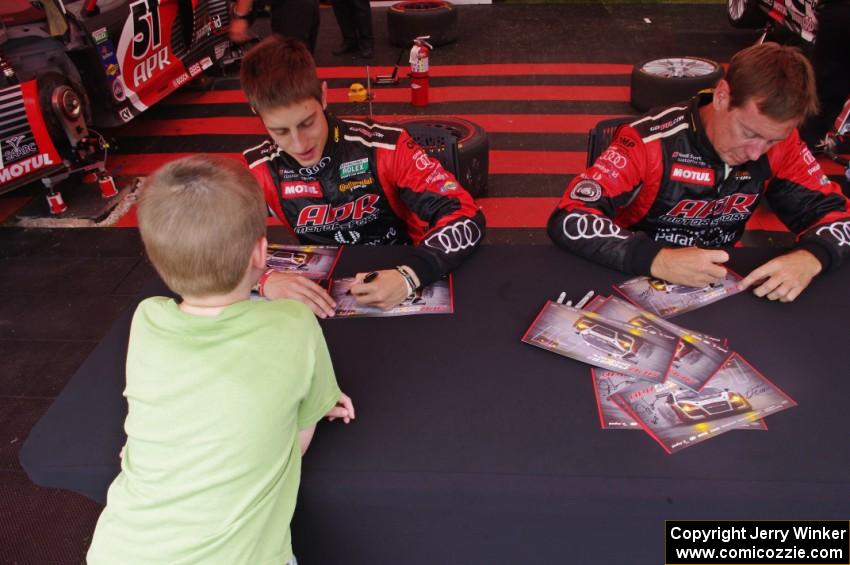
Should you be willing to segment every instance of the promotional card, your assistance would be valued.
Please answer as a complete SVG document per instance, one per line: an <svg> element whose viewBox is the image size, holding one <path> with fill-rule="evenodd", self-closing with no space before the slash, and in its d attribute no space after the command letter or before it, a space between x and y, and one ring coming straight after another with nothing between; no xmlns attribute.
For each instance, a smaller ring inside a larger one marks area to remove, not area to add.
<svg viewBox="0 0 850 565"><path fill-rule="evenodd" d="M338 246L307 246L276 244L268 244L267 267L280 272L292 272L313 280L325 280L329 279L341 253L342 248Z"/></svg>
<svg viewBox="0 0 850 565"><path fill-rule="evenodd" d="M683 328L617 297L611 297L595 305L594 311L608 318L623 322L643 329L651 333L657 333L678 339L673 362L667 376L675 380L680 384L698 391L711 376L715 374L730 356L731 352L720 345L720 339Z"/></svg>
<svg viewBox="0 0 850 565"><path fill-rule="evenodd" d="M617 372L592 367L591 372L600 420L600 424L603 429L625 429L640 430L641 428L637 421L622 409L611 397L619 391L640 383L652 383L636 377L630 377ZM767 430L767 425L760 419L753 422L744 422L737 425L734 429L761 430Z"/></svg>
<svg viewBox="0 0 850 565"><path fill-rule="evenodd" d="M523 336L522 341L541 348L596 366L643 378L657 383L662 381L670 366L677 341L666 336L655 335L638 328L605 318L596 313L578 309L549 301Z"/></svg>
<svg viewBox="0 0 850 565"><path fill-rule="evenodd" d="M621 389L610 398L631 416L669 453L673 453L734 429L740 424L757 420L796 405L794 401L735 353L699 393L671 381L658 385L646 383L637 383Z"/></svg>
<svg viewBox="0 0 850 565"><path fill-rule="evenodd" d="M383 310L377 307L358 304L350 291L355 279L351 278L334 279L331 283L330 294L337 304L334 318L359 317L387 317L422 314L448 314L453 312L453 296L451 280L451 275L446 279L442 279L416 290L413 296L408 298L400 304L388 310Z"/></svg>
<svg viewBox="0 0 850 565"><path fill-rule="evenodd" d="M613 287L633 303L660 316L665 318L696 309L740 292L738 284L742 277L728 270L726 276L718 282L699 288L669 283L660 279L644 276L633 278Z"/></svg>

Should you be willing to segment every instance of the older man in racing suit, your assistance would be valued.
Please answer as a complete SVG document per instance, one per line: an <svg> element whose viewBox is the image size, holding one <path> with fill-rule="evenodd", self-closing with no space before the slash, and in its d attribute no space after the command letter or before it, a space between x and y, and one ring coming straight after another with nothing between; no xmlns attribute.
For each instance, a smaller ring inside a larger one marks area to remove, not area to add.
<svg viewBox="0 0 850 565"><path fill-rule="evenodd" d="M245 55L241 70L242 85L249 102L263 122L272 138L244 152L245 160L263 188L270 211L294 232L301 242L313 244L413 244L402 264L365 280L365 273L360 273L350 291L360 303L386 308L399 304L417 290L456 268L478 247L484 235L485 221L468 192L435 160L429 157L403 129L359 120L340 120L326 114L326 84L319 82L312 57L300 42L272 35ZM261 284L262 294L274 298L293 298L305 303L321 316L333 315L334 302L321 287L305 278L291 274L267 273Z"/></svg>
<svg viewBox="0 0 850 565"><path fill-rule="evenodd" d="M621 271L652 276L682 285L703 286L723 278L728 254L720 248L736 243L763 194L781 220L799 236L793 250L754 269L740 284L745 288L755 284L755 295L786 301L794 300L819 272L837 268L850 254L850 206L837 185L829 181L795 129L803 119L818 109L811 66L797 50L770 43L746 49L732 58L726 80L721 80L712 93L702 93L685 105L671 107L636 120L619 128L612 143L589 169L572 181L548 223L549 236L561 247Z"/></svg>

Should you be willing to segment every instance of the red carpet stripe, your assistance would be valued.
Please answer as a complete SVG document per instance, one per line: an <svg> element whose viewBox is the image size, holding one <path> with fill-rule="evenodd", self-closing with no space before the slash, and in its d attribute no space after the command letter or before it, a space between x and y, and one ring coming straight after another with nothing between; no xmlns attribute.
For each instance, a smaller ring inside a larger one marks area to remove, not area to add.
<svg viewBox="0 0 850 565"><path fill-rule="evenodd" d="M490 159L489 174L578 174L585 170L585 152L551 152L490 150ZM149 154L115 155L109 159L109 167L115 174L145 176L166 162L188 155L188 153L153 153ZM843 170L840 165L830 161L820 160L827 174L842 174ZM241 159L241 153L224 153L222 154L236 159ZM534 182L532 177L528 182Z"/></svg>
<svg viewBox="0 0 850 565"><path fill-rule="evenodd" d="M577 174L585 170L586 152L560 152L512 151L490 150L489 174ZM533 178L529 178L529 183L534 182Z"/></svg>
<svg viewBox="0 0 850 565"><path fill-rule="evenodd" d="M518 197L514 198L483 198L475 200L483 208L488 228L544 228L549 217L560 198L543 197L530 198Z"/></svg>
<svg viewBox="0 0 850 565"><path fill-rule="evenodd" d="M138 227L137 210L137 206L133 205L123 217L122 217L114 224L110 227L133 228ZM268 226L277 226L282 225L278 220L272 217L268 217L266 222Z"/></svg>
<svg viewBox="0 0 850 565"><path fill-rule="evenodd" d="M153 153L151 154L140 154L116 155L109 158L108 165L110 171L114 174L122 176L146 176L162 165L176 159L192 155L195 153ZM241 153L222 153L221 155L234 158L241 161Z"/></svg>
<svg viewBox="0 0 850 565"><path fill-rule="evenodd" d="M139 120L128 124L120 130L121 136L169 136L192 135L221 135L225 134L240 135L261 135L267 133L258 117L236 117L191 118L164 120ZM557 114L541 115L512 114L466 114L451 116L471 120L489 132L514 133L585 133L599 121L615 117L611 115ZM375 115L374 119L380 122L389 123L408 118L434 117L432 116L394 115ZM356 119L362 119L366 116L351 116Z"/></svg>
<svg viewBox="0 0 850 565"><path fill-rule="evenodd" d="M558 63L539 63L537 64L493 64L471 65L433 65L430 70L430 75L434 77L475 76L512 76L535 75L614 75L631 74L632 65L624 64ZM366 73L365 66L318 67L318 74L321 79L346 78L365 80ZM381 67L370 67L370 73L372 77L391 74L392 66ZM399 69L399 76L405 76L408 70L407 65L401 65Z"/></svg>
<svg viewBox="0 0 850 565"><path fill-rule="evenodd" d="M432 103L464 101L535 100L629 101L629 86L449 86L430 88L428 100ZM161 104L223 104L246 103L243 93L238 90L201 92L179 92L165 99ZM375 102L384 103L410 103L410 90L406 88L392 88L379 90L375 95ZM348 102L348 89L331 87L328 91L328 103Z"/></svg>
<svg viewBox="0 0 850 565"><path fill-rule="evenodd" d="M511 151L491 150L489 174L577 174L584 170L585 153L581 152L549 152L543 153L532 151ZM152 153L148 154L116 155L110 158L109 167L116 174L124 176L136 175L141 176L147 175L158 167L172 160L189 155L188 153ZM223 155L241 160L241 153L221 153Z"/></svg>

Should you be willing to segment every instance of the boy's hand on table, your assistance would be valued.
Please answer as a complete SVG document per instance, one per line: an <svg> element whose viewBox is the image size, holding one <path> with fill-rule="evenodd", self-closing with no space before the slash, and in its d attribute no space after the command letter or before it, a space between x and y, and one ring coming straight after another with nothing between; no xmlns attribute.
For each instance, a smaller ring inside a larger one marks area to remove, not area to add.
<svg viewBox="0 0 850 565"><path fill-rule="evenodd" d="M326 415L330 422L340 417L347 425L351 420L355 419L355 415L353 403L350 397L343 393L341 393L340 397L336 404Z"/></svg>
<svg viewBox="0 0 850 565"><path fill-rule="evenodd" d="M364 280L370 273L358 273L355 277L355 283L350 288L350 292L359 304L375 306L385 310L400 304L408 296L408 288L404 278L396 269L376 271L376 275L368 281Z"/></svg>
<svg viewBox="0 0 850 565"><path fill-rule="evenodd" d="M320 318L333 317L335 310L336 304L327 291L315 282L300 275L292 273L275 272L271 274L263 286L263 293L265 297L272 299L292 299L301 302L309 307Z"/></svg>

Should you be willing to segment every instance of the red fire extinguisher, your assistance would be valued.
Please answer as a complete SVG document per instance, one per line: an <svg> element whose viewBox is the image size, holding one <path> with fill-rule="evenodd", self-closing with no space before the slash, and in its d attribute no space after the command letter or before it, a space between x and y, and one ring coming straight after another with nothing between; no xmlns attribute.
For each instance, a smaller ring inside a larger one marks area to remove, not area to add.
<svg viewBox="0 0 850 565"><path fill-rule="evenodd" d="M409 58L410 66L410 71L411 103L414 106L423 107L428 105L429 71L429 55L433 47L426 41L431 36L419 36L414 39Z"/></svg>

